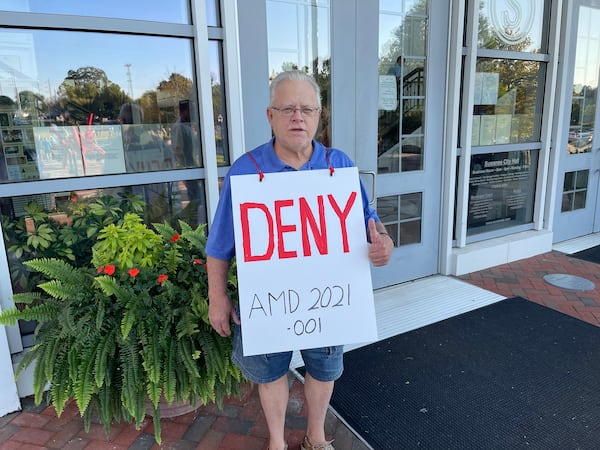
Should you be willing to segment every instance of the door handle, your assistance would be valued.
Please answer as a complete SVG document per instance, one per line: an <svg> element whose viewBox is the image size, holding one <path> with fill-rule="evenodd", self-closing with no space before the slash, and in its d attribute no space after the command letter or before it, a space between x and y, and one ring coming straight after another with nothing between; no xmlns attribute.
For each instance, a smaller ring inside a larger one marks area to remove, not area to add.
<svg viewBox="0 0 600 450"><path fill-rule="evenodd" d="M372 187L371 191L371 195L369 197L369 205L372 206L375 204L376 182L376 172L372 171L359 170L359 175L367 175L371 176L372 180L371 187Z"/></svg>

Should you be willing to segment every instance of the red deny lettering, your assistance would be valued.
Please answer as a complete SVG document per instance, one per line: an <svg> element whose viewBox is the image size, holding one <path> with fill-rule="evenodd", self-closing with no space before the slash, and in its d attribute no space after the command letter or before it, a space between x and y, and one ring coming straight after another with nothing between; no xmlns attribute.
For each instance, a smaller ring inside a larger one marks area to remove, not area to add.
<svg viewBox="0 0 600 450"><path fill-rule="evenodd" d="M276 200L274 206L275 221L266 203L247 202L239 204L242 236L243 256L245 262L252 262L269 260L273 257L275 246L275 226L277 229L277 255L279 259L296 258L299 253L295 250L285 250L284 234L297 232L297 224L283 224L282 209L294 206L294 199ZM312 252L309 234L313 236L314 244L321 255L328 255L327 223L326 219L324 198L321 194L316 197L318 212L318 222L306 198L301 196L298 200L299 220L301 230L302 250L303 256L311 256ZM263 254L252 254L250 222L249 214L251 210L258 210L264 214L268 230L260 230L267 233L267 248ZM346 221L357 197L356 191L350 193L345 205L342 209L332 194L327 195L328 200L335 214L339 219L343 250L344 254L350 251L349 246L348 233Z"/></svg>
<svg viewBox="0 0 600 450"><path fill-rule="evenodd" d="M240 204L240 214L242 233L244 260L246 262L258 261L271 259L274 249L274 226L272 217L266 205L262 203L247 202ZM250 226L248 216L248 211L253 208L258 209L264 213L267 220L269 241L266 251L263 255L251 255Z"/></svg>
<svg viewBox="0 0 600 450"><path fill-rule="evenodd" d="M346 224L346 219L355 201L357 194L354 190L350 196L343 211L341 211L333 195L328 193L328 198L334 211L338 217L340 221L340 225L342 234L343 248L344 253L348 253L349 251L348 234Z"/></svg>
<svg viewBox="0 0 600 450"><path fill-rule="evenodd" d="M297 251L286 251L284 247L284 243L283 234L289 232L296 232L296 225L286 225L282 224L281 209L287 207L293 206L294 202L291 198L287 200L278 200L274 202L277 230L278 253L279 259L292 258L297 258Z"/></svg>
<svg viewBox="0 0 600 450"><path fill-rule="evenodd" d="M317 198L319 219L320 223L320 230L318 229L316 221L312 211L305 197L299 197L300 220L302 235L303 256L311 256L312 254L308 233L308 227L312 232L316 247L321 255L324 255L328 253L327 235L323 196L319 195Z"/></svg>

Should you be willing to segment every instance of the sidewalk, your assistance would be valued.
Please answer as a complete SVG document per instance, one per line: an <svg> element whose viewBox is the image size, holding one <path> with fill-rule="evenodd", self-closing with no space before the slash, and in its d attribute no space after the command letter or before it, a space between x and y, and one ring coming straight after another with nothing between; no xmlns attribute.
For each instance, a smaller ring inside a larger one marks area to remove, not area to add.
<svg viewBox="0 0 600 450"><path fill-rule="evenodd" d="M472 284L507 297L519 296L598 326L600 326L600 265L577 259L557 250L534 257L457 277ZM577 276L593 282L596 287L589 291L581 291L559 288L546 282L543 277L550 274L567 274Z"/></svg>
<svg viewBox="0 0 600 450"><path fill-rule="evenodd" d="M598 265L580 260L557 251L553 251L535 257L458 277L459 279L506 297L520 296L588 322L600 327L600 271ZM107 439L101 425L93 424L89 433L83 432L83 423L75 407L69 407L58 420L52 408L42 405L36 407L31 398L22 399L23 411L0 418L0 450L13 449L126 449L137 450L160 448L154 443L151 419L146 420L141 430L137 430L131 425L114 424L111 434ZM267 428L255 388L245 398L228 400L221 412L214 406L205 406L192 413L175 418L162 420L163 449L240 450L264 450L267 445ZM306 414L301 383L290 374L290 399L287 416L286 432L290 450L298 450L303 437L306 424ZM337 450L365 450L367 446L330 412L327 419L327 434L335 439L335 445ZM588 291L578 291L558 288L544 281L543 276L549 274L568 274L582 277L595 283L596 289Z"/></svg>

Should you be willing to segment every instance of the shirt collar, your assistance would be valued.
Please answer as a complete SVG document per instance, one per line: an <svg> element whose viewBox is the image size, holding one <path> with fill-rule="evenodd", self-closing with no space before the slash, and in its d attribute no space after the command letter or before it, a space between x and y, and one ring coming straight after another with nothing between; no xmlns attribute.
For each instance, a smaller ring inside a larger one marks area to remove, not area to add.
<svg viewBox="0 0 600 450"><path fill-rule="evenodd" d="M265 158L268 165L274 169L274 171L282 171L292 167L289 166L278 158L275 152L274 147L275 138L273 137L268 144L270 151L266 152ZM313 152L310 159L304 164L300 170L305 169L309 170L315 167L319 167L318 161L324 157L325 151L325 147L320 143L314 139L312 140Z"/></svg>

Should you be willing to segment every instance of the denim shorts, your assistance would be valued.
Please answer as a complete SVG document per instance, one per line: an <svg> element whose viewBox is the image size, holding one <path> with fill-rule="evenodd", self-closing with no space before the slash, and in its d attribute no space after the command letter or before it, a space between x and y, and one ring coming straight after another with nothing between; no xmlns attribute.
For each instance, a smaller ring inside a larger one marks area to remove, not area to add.
<svg viewBox="0 0 600 450"><path fill-rule="evenodd" d="M274 381L282 377L288 372L293 353L291 351L268 354L248 356L243 356L241 329L239 325L235 325L232 360L239 367L246 378L255 383L262 384ZM305 365L306 371L315 379L322 382L335 381L340 377L343 371L343 346L333 346L312 349L300 350Z"/></svg>

